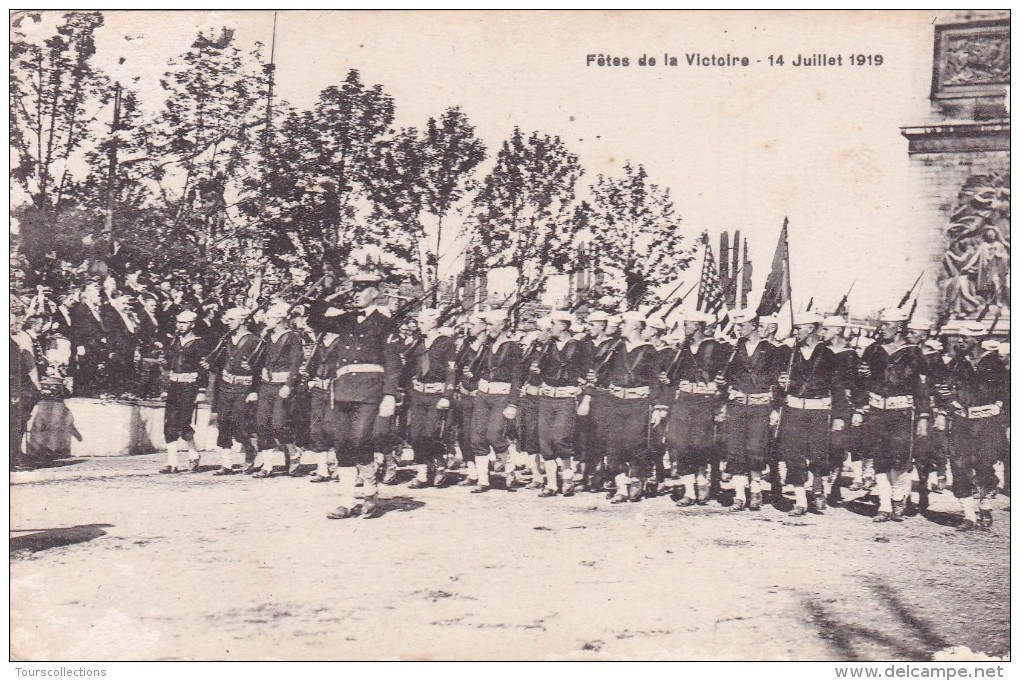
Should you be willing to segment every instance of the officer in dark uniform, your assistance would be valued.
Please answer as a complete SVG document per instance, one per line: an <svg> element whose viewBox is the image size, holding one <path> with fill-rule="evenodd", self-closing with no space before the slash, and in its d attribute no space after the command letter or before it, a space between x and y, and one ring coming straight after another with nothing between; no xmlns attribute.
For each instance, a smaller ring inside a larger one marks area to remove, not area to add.
<svg viewBox="0 0 1020 681"><path fill-rule="evenodd" d="M290 422L292 398L300 380L300 371L304 358L300 335L286 326L290 307L285 302L277 302L269 307L264 314L265 328L257 350L258 356L256 365L259 369L260 379L258 388L255 427L259 451L262 457L262 467L252 477L261 479L273 477L276 466L288 466L291 475L300 475L300 452L295 444ZM285 459L281 462L281 450Z"/></svg>
<svg viewBox="0 0 1020 681"><path fill-rule="evenodd" d="M372 274L360 274L351 278L352 307L333 307L328 298L313 303L309 308L308 325L316 333L336 333L338 343L335 374L332 380L331 391L334 445L337 457L337 475L340 486L340 506L326 516L332 519L343 519L355 516L372 517L377 511L376 463L374 457L374 427L377 418L389 419L394 415L401 368L398 346L390 341L392 329L391 314L387 308L374 305L380 294L379 285L380 277ZM355 503L355 479L359 474L363 481L364 502L360 506Z"/></svg>
<svg viewBox="0 0 1020 681"><path fill-rule="evenodd" d="M538 418L539 444L545 472L545 487L539 496L546 497L555 496L559 489L558 474L562 476L562 494L568 497L574 495L574 439L578 405L589 366L589 359L585 352L585 346L573 337L571 331L575 321L573 313L555 310L549 316L551 337L544 346L541 354L533 359L532 367L537 370L540 382L538 401Z"/></svg>
<svg viewBox="0 0 1020 681"><path fill-rule="evenodd" d="M418 334L406 355L406 391L408 398L406 409L406 423L407 439L413 451L416 476L409 486L411 490L429 486L435 477L438 483L446 475L446 448L445 437L451 410L456 372L456 342L447 328L436 328L440 311L433 308L423 308L418 314Z"/></svg>
<svg viewBox="0 0 1020 681"><path fill-rule="evenodd" d="M953 475L953 492L963 508L964 519L957 529L965 532L979 527L988 531L993 525L991 499L998 482L994 466L1007 439L1009 424L1009 375L1002 357L995 351L984 351L980 345L986 331L982 323L971 321L957 322L951 341L953 358L948 365L941 384L936 389L939 412L936 417L937 426L942 426L951 417L949 431L950 459ZM977 504L980 517L974 512Z"/></svg>
<svg viewBox="0 0 1020 681"><path fill-rule="evenodd" d="M218 429L217 444L221 452L221 466L214 475L229 475L233 473L233 453L243 451L246 465L250 467L254 462L256 453L251 439L252 427L250 406L257 400L258 385L249 360L258 342L258 338L245 326L250 313L243 308L236 307L227 310L223 315L223 321L230 335L220 340L210 357L203 360L202 367L219 374L215 399Z"/></svg>
<svg viewBox="0 0 1020 681"><path fill-rule="evenodd" d="M168 379L166 403L164 417L164 435L167 446L167 457L166 464L159 473L198 472L200 458L194 439L195 432L192 426L196 405L205 401L206 374L202 366L208 346L193 332L197 314L189 309L176 314L176 335L167 353L168 363ZM186 446L189 462L186 470L181 465L177 454Z"/></svg>

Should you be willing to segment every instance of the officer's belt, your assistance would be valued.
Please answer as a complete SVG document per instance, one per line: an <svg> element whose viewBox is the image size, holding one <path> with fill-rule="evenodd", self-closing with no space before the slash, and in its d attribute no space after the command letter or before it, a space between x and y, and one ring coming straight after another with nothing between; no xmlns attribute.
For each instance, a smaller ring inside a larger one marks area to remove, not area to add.
<svg viewBox="0 0 1020 681"><path fill-rule="evenodd" d="M478 391L485 394L502 395L510 395L511 384L506 382L492 382L482 379L479 383Z"/></svg>
<svg viewBox="0 0 1020 681"><path fill-rule="evenodd" d="M528 384L522 387L521 392L522 396L535 396L539 395L541 390L540 386L537 386Z"/></svg>
<svg viewBox="0 0 1020 681"><path fill-rule="evenodd" d="M328 391L330 388L330 379L326 378L316 378L314 379L309 379L307 383L308 387L325 391Z"/></svg>
<svg viewBox="0 0 1020 681"><path fill-rule="evenodd" d="M650 388L647 386L641 386L629 388L619 387L611 384L608 388L609 395L621 399L633 399L648 398L650 395Z"/></svg>
<svg viewBox="0 0 1020 681"><path fill-rule="evenodd" d="M270 372L266 369L262 369L262 381L272 384L279 384L286 383L292 374L288 371L278 372Z"/></svg>
<svg viewBox="0 0 1020 681"><path fill-rule="evenodd" d="M556 387L543 384L539 389L539 395L546 397L557 398L569 398L576 397L581 394L581 389L577 386L564 386Z"/></svg>
<svg viewBox="0 0 1020 681"><path fill-rule="evenodd" d="M897 410L912 409L914 406L914 396L906 395L884 397L875 393L869 393L869 406L876 409L885 410Z"/></svg>
<svg viewBox="0 0 1020 681"><path fill-rule="evenodd" d="M252 385L253 377L250 375L236 375L226 371L222 371L221 377L224 382L229 385L244 386L248 386Z"/></svg>
<svg viewBox="0 0 1020 681"><path fill-rule="evenodd" d="M443 393L446 389L447 385L441 382L427 383L423 383L415 379L416 380L412 380L412 387L415 391L426 395Z"/></svg>
<svg viewBox="0 0 1020 681"><path fill-rule="evenodd" d="M177 383L195 383L198 379L198 372L184 373L169 372L169 381Z"/></svg>
<svg viewBox="0 0 1020 681"><path fill-rule="evenodd" d="M789 395L786 398L786 405L792 408L807 410L826 410L831 408L831 397L819 398L802 398Z"/></svg>
<svg viewBox="0 0 1020 681"><path fill-rule="evenodd" d="M339 378L344 375L350 374L373 373L383 373L385 370L382 365L376 364L361 363L359 364L350 364L338 367L336 371L336 377Z"/></svg>
<svg viewBox="0 0 1020 681"><path fill-rule="evenodd" d="M1001 408L996 404L989 404L980 406L972 407L965 409L959 409L955 411L956 415L968 419L977 419L993 417L1001 414Z"/></svg>
<svg viewBox="0 0 1020 681"><path fill-rule="evenodd" d="M728 396L729 401L735 403L750 406L759 406L770 405L772 398L772 394L768 392L764 393L745 394L736 390L730 390Z"/></svg>
<svg viewBox="0 0 1020 681"><path fill-rule="evenodd" d="M687 381L681 381L678 386L678 393L684 393L702 395L716 395L720 393L715 382L702 383L698 383Z"/></svg>

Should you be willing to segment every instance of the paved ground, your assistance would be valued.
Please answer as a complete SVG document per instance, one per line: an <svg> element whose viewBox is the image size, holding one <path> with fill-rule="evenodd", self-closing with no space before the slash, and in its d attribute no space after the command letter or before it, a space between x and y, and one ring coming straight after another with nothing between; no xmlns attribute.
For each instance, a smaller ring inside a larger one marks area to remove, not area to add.
<svg viewBox="0 0 1020 681"><path fill-rule="evenodd" d="M993 532L954 532L957 508L950 494L933 495L933 513L901 524L873 524L869 500L797 520L772 509L734 514L719 505L680 511L666 497L613 507L600 494L540 500L534 492L470 494L463 488L408 490L404 484L383 489L383 515L371 520L328 521L324 514L336 506L336 485L309 485L306 479L157 475L159 456L90 459L11 476L11 642L13 659L109 660L120 659L799 659L924 660L955 645L998 656L1009 651L1009 498L997 498Z"/></svg>

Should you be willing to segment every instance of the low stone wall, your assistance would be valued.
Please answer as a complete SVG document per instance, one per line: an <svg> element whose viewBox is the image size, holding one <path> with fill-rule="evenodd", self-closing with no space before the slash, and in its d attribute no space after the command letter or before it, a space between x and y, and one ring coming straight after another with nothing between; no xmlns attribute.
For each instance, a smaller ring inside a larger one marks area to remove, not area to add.
<svg viewBox="0 0 1020 681"><path fill-rule="evenodd" d="M29 425L28 456L39 459L69 457L91 457L147 454L167 449L163 434L163 403L156 401L126 401L79 398L61 400L44 399L37 406ZM209 405L200 405L195 425L196 443L200 450L214 447L217 435L215 424L211 424Z"/></svg>

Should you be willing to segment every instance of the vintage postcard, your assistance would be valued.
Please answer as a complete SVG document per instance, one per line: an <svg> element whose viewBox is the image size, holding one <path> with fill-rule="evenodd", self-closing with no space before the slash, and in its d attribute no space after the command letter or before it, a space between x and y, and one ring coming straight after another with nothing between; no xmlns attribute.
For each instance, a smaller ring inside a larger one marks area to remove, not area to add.
<svg viewBox="0 0 1020 681"><path fill-rule="evenodd" d="M1000 672L1010 653L1010 15L1008 11L18 11L10 14L11 257L10 659L18 674L104 675L109 661L599 660L826 662L844 676L864 662L888 677L932 671L934 662L962 661Z"/></svg>

